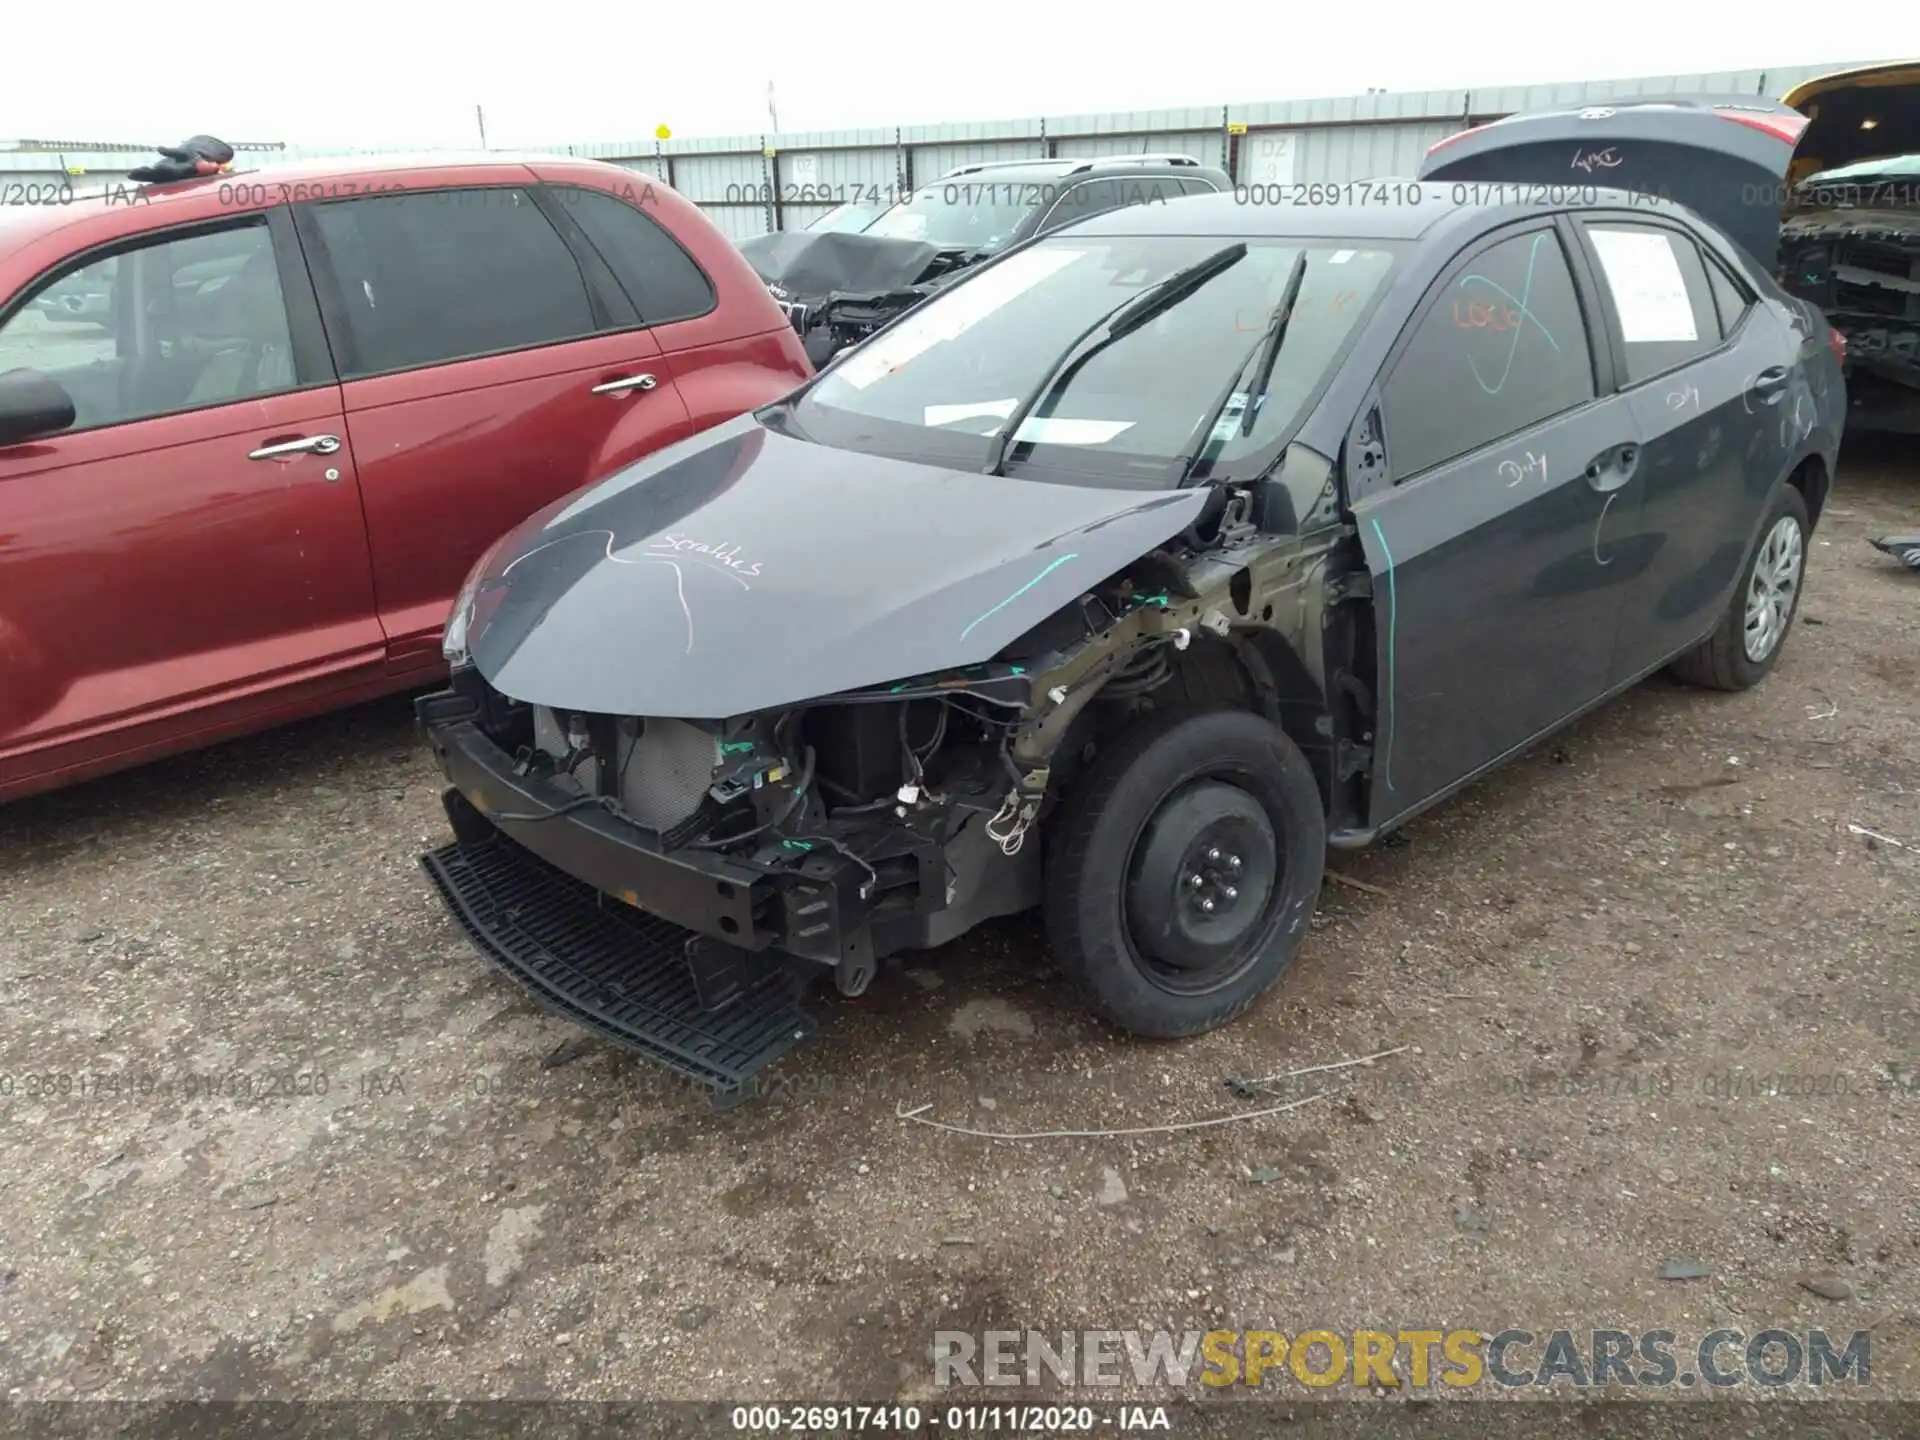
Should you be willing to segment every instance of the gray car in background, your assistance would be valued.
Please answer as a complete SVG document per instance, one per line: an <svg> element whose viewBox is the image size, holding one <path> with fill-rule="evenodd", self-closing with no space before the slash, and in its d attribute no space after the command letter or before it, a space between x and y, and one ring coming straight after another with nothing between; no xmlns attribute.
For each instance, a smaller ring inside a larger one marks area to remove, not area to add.
<svg viewBox="0 0 1920 1440"><path fill-rule="evenodd" d="M753 237L739 247L786 310L816 366L862 340L974 265L1076 221L1135 205L1161 206L1179 198L1232 190L1228 174L1181 153L971 163L956 168L890 206L849 202L800 230Z"/></svg>

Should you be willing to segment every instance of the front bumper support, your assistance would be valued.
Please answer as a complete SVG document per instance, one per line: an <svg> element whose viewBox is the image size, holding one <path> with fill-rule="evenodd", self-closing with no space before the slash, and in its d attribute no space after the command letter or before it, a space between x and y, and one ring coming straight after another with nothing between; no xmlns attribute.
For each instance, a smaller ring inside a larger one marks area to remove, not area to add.
<svg viewBox="0 0 1920 1440"><path fill-rule="evenodd" d="M757 1072L813 1034L816 1022L798 1005L799 981L793 970L769 957L739 952L724 995L712 994L711 974L697 974L687 954L692 932L598 894L592 886L562 873L502 834L481 843L457 842L422 857L422 863L451 911L483 956L528 990L544 1006L674 1071L709 1092L716 1106L724 1107L753 1094ZM448 796L450 811L465 802L456 794Z"/></svg>
<svg viewBox="0 0 1920 1440"><path fill-rule="evenodd" d="M428 723L429 740L451 784L490 825L554 867L638 908L676 924L748 950L763 950L777 938L763 918L771 915L777 903L771 876L736 864L713 852L665 853L648 834L542 779L514 774L508 758L472 719Z"/></svg>

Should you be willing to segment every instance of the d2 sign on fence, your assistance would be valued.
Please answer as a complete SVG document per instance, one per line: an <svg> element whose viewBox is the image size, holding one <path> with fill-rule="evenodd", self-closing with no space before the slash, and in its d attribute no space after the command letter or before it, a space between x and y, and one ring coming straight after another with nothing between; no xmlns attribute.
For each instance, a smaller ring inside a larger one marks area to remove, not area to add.
<svg viewBox="0 0 1920 1440"><path fill-rule="evenodd" d="M1255 136L1243 150L1246 174L1238 178L1242 184L1259 186L1272 185L1284 186L1292 183L1294 164L1294 135L1287 133L1268 132Z"/></svg>

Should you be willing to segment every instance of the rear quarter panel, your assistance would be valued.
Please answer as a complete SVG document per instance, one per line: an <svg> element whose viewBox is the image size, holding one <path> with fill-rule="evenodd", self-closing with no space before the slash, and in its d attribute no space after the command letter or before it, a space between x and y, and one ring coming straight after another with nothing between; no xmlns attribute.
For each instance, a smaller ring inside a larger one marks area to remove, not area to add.
<svg viewBox="0 0 1920 1440"><path fill-rule="evenodd" d="M713 424L780 397L814 374L797 334L763 282L731 241L691 202L653 175L599 165L555 163L531 167L542 180L555 185L580 185L598 189L639 208L670 231L712 281L718 298L715 307L705 315L652 327L650 333L667 357L696 426Z"/></svg>

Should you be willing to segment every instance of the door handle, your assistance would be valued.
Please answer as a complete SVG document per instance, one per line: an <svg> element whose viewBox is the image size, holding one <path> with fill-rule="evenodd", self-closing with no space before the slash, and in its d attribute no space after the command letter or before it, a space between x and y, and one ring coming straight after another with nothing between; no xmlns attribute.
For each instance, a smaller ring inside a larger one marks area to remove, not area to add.
<svg viewBox="0 0 1920 1440"><path fill-rule="evenodd" d="M250 452L248 458L253 460L274 459L305 453L328 455L335 453L342 447L339 437L329 434L308 437L301 437L264 446Z"/></svg>
<svg viewBox="0 0 1920 1440"><path fill-rule="evenodd" d="M1638 447L1631 445L1624 445L1604 453L1592 461L1583 473L1592 490L1602 493L1618 490L1630 481L1637 467Z"/></svg>
<svg viewBox="0 0 1920 1440"><path fill-rule="evenodd" d="M640 374L606 382L593 386L590 392L596 394L621 394L633 390L647 391L656 388L657 382L655 375L647 373Z"/></svg>
<svg viewBox="0 0 1920 1440"><path fill-rule="evenodd" d="M1779 400L1787 387L1790 377L1790 371L1784 366L1773 366L1761 371L1755 377L1749 392L1760 396L1763 403L1772 404Z"/></svg>

